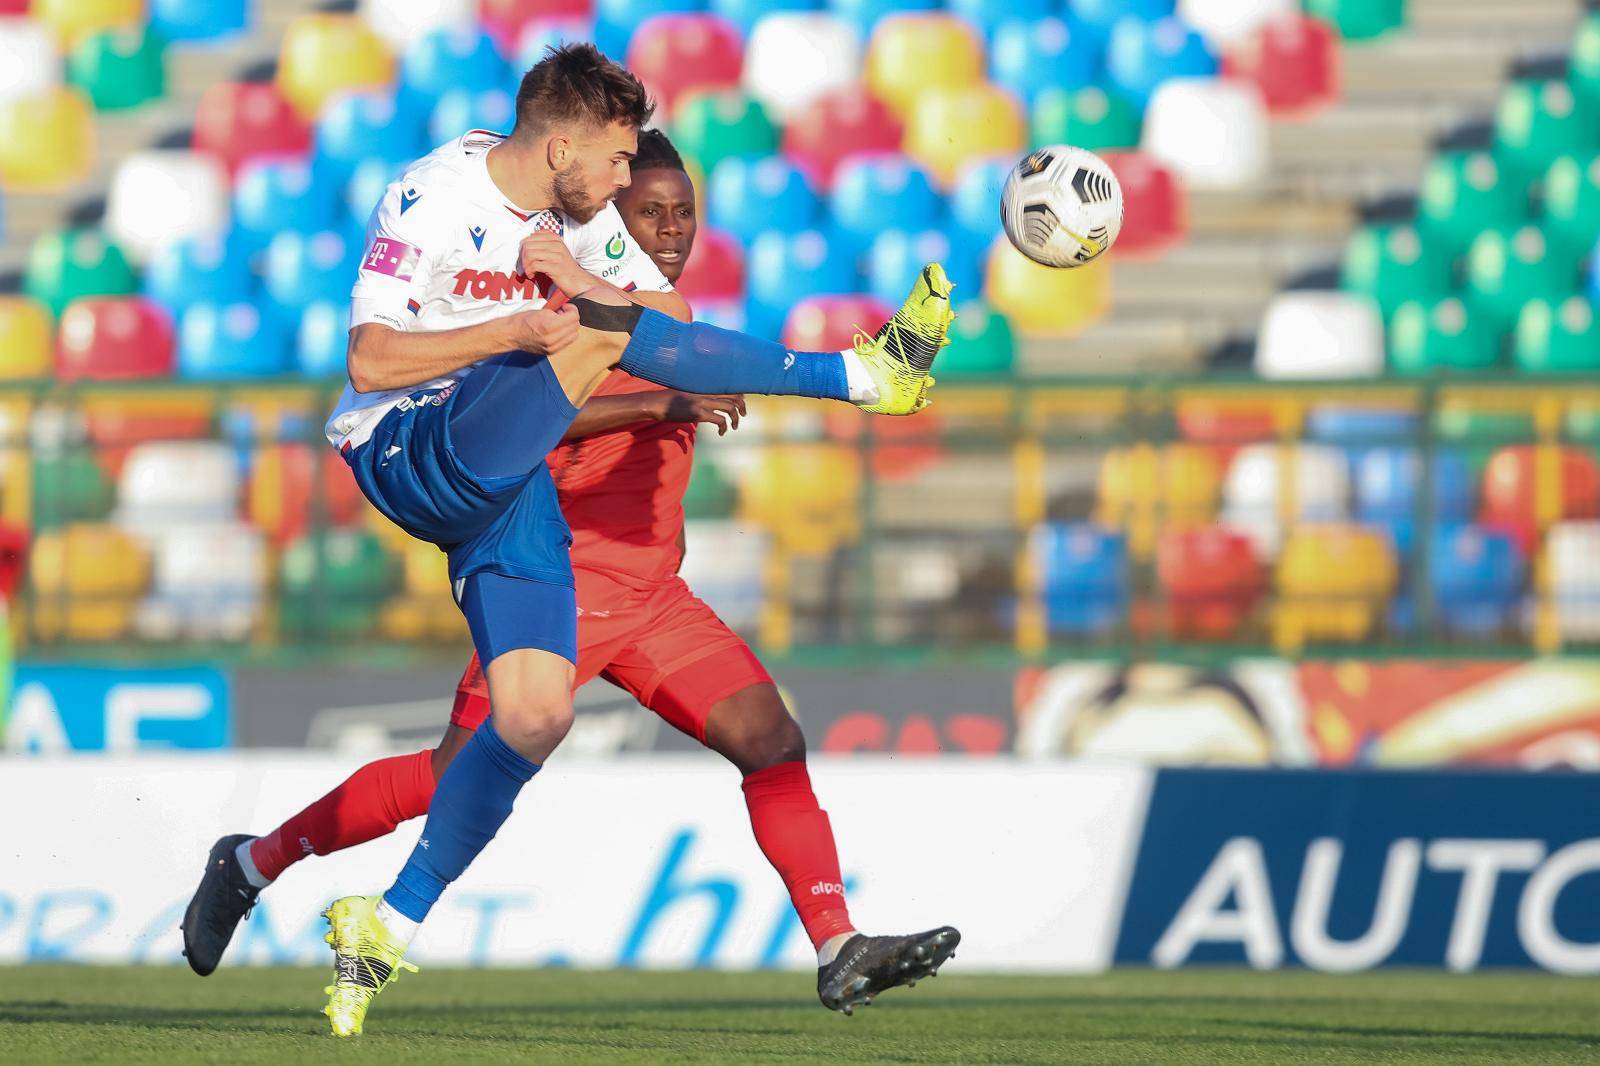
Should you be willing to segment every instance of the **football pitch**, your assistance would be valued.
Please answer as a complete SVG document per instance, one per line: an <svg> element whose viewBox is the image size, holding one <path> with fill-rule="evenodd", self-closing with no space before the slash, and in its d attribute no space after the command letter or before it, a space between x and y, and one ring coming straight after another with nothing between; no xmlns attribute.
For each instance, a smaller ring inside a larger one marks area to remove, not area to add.
<svg viewBox="0 0 1600 1066"><path fill-rule="evenodd" d="M204 981L178 968L31 967L0 969L0 1059L9 1062L226 1063L369 1062L842 1063L1572 1062L1600 1060L1600 981L1502 973L1464 976L1403 972L1351 976L1206 970L1166 973L1130 970L1079 978L943 976L912 989L895 991L852 1019L823 1011L805 975L543 971L430 971L404 977L376 1004L365 1036L337 1044L327 1035L318 995L329 974L321 970L224 970Z"/></svg>

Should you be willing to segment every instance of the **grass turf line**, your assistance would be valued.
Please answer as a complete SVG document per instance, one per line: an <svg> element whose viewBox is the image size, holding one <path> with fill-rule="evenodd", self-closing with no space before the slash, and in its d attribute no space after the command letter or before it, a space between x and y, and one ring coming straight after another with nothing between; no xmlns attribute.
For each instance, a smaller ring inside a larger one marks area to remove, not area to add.
<svg viewBox="0 0 1600 1066"><path fill-rule="evenodd" d="M1600 1060L1600 980L1505 972L1458 976L1414 971L1335 976L1296 972L1268 974L1219 969L1165 973L1131 970L1080 978L944 976L911 990L895 990L852 1019L822 1009L805 975L544 971L432 971L405 976L376 1002L365 1037L335 1043L319 1011L328 970L225 968L204 981L179 968L32 967L0 968L0 1057L9 1062L226 1063L520 1061L574 1063L1130 1063L1311 1062L1558 1063Z"/></svg>

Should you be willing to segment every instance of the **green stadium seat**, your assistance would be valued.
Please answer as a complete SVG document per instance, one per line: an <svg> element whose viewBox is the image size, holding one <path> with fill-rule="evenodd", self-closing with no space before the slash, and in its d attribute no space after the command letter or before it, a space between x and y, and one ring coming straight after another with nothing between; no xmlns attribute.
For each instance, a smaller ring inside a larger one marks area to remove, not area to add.
<svg viewBox="0 0 1600 1066"><path fill-rule="evenodd" d="M725 519L733 516L737 508L738 498L737 486L729 482L722 474L716 463L703 460L694 464L690 480L683 499L684 516L688 520L711 519Z"/></svg>
<svg viewBox="0 0 1600 1066"><path fill-rule="evenodd" d="M1449 297L1432 303L1410 302L1397 307L1389 332L1390 369L1402 375L1430 375L1439 373L1480 371L1494 367L1498 361L1500 349L1498 330L1484 328L1477 314L1458 298Z"/></svg>
<svg viewBox="0 0 1600 1066"><path fill-rule="evenodd" d="M779 130L759 102L736 91L724 91L698 94L681 103L672 126L671 137L680 151L697 161L703 173L709 174L722 159L734 157L761 157L778 152Z"/></svg>
<svg viewBox="0 0 1600 1066"><path fill-rule="evenodd" d="M951 344L938 357L938 377L953 379L965 376L1005 375L1012 371L1015 355L1016 342L1009 322L1003 315L974 300L957 307L958 316L951 329Z"/></svg>
<svg viewBox="0 0 1600 1066"><path fill-rule="evenodd" d="M85 450L72 450L65 453L54 451L47 454L35 453L32 466L33 492L31 519L35 530L51 529L74 522L105 520L110 515L115 499L115 487L93 455Z"/></svg>
<svg viewBox="0 0 1600 1066"><path fill-rule="evenodd" d="M1420 192L1418 227L1425 239L1441 243L1447 255L1460 256L1479 233L1492 227L1517 224L1529 217L1526 188L1502 180L1501 169L1488 152L1450 152L1437 155L1425 173Z"/></svg>
<svg viewBox="0 0 1600 1066"><path fill-rule="evenodd" d="M1454 444L1476 445L1480 447L1468 451L1467 457L1474 470L1480 471L1492 449L1506 442L1524 442L1534 440L1536 432L1533 416L1525 411L1482 409L1465 404L1445 402L1436 409L1434 430L1442 440Z"/></svg>
<svg viewBox="0 0 1600 1066"><path fill-rule="evenodd" d="M1387 321L1400 305L1409 302L1431 303L1447 294L1451 290L1452 260L1439 246L1424 241L1413 225L1371 225L1355 231L1347 243L1341 271L1342 286L1346 291L1366 295L1378 304Z"/></svg>
<svg viewBox="0 0 1600 1066"><path fill-rule="evenodd" d="M1405 0L1307 0L1304 5L1307 12L1332 24L1345 39L1360 40L1373 38L1403 25L1405 20Z"/></svg>
<svg viewBox="0 0 1600 1066"><path fill-rule="evenodd" d="M1569 68L1569 82L1579 97L1589 104L1600 107L1600 12L1595 12L1582 22L1574 37Z"/></svg>
<svg viewBox="0 0 1600 1066"><path fill-rule="evenodd" d="M1600 368L1600 326L1593 305L1584 296L1574 295L1564 299L1538 298L1523 306L1518 322L1513 350L1516 364L1521 371L1532 373L1593 373Z"/></svg>
<svg viewBox="0 0 1600 1066"><path fill-rule="evenodd" d="M1600 404L1592 401L1578 400L1568 408L1564 424L1564 433L1567 439L1572 441L1593 444L1600 444Z"/></svg>
<svg viewBox="0 0 1600 1066"><path fill-rule="evenodd" d="M1560 242L1563 253L1580 257L1591 251L1600 235L1600 153L1583 156L1562 156L1552 163L1544 179L1544 227L1553 242Z"/></svg>
<svg viewBox="0 0 1600 1066"><path fill-rule="evenodd" d="M1581 105L1569 84L1558 80L1525 80L1512 83L1502 95L1496 113L1493 144L1495 153L1509 177L1526 185L1543 176L1554 158L1564 154L1587 154L1600 147L1600 125L1596 119L1596 108Z"/></svg>
<svg viewBox="0 0 1600 1066"><path fill-rule="evenodd" d="M282 593L280 623L284 636L357 638L373 633L383 601L397 586L401 575L397 563L374 533L359 529L330 529L309 534L288 545L282 557L280 571Z"/></svg>
<svg viewBox="0 0 1600 1066"><path fill-rule="evenodd" d="M122 249L108 239L97 228L76 228L43 235L34 242L26 267L23 286L26 293L43 303L58 317L71 300L90 295L124 295L136 293L138 286L134 271Z"/></svg>
<svg viewBox="0 0 1600 1066"><path fill-rule="evenodd" d="M1043 91L1035 100L1030 121L1030 136L1032 145L1070 144L1097 151L1112 149L1133 149L1138 147L1141 134L1141 115L1137 108L1125 97L1096 86L1074 89L1057 86Z"/></svg>
<svg viewBox="0 0 1600 1066"><path fill-rule="evenodd" d="M124 29L98 33L84 39L68 58L67 79L87 95L97 110L114 110L134 107L165 96L164 45L160 38L141 29Z"/></svg>
<svg viewBox="0 0 1600 1066"><path fill-rule="evenodd" d="M1493 229L1485 231L1472 243L1467 260L1465 297L1490 327L1500 332L1511 331L1524 305L1537 297L1570 293L1578 287L1577 263L1553 248L1538 225L1529 224L1511 229Z"/></svg>

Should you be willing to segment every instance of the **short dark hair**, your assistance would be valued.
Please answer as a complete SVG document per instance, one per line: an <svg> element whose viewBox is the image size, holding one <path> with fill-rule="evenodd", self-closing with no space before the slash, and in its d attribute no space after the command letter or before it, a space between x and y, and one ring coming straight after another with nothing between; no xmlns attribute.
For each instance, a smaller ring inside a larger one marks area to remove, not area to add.
<svg viewBox="0 0 1600 1066"><path fill-rule="evenodd" d="M577 123L601 128L619 122L640 129L651 119L655 106L642 84L633 74L588 43L571 43L548 48L544 56L523 77L516 98L516 128L539 133L559 124Z"/></svg>
<svg viewBox="0 0 1600 1066"><path fill-rule="evenodd" d="M655 170L672 170L686 173L684 162L666 134L658 129L646 129L641 131L638 137L637 152L631 164L632 171Z"/></svg>

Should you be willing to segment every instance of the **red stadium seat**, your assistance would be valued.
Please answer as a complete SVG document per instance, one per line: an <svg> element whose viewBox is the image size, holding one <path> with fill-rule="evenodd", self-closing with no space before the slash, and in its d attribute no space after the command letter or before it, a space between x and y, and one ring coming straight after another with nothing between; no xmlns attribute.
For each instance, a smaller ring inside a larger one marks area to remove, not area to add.
<svg viewBox="0 0 1600 1066"><path fill-rule="evenodd" d="M796 304L789 314L783 333L783 342L787 347L802 351L821 351L838 350L851 347L857 328L873 334L893 313L894 308L880 300L866 295L808 297Z"/></svg>
<svg viewBox="0 0 1600 1066"><path fill-rule="evenodd" d="M1271 405L1264 401L1246 398L1206 397L1180 398L1176 410L1176 420L1182 438L1193 442L1223 445L1237 445L1275 440L1278 435L1278 425Z"/></svg>
<svg viewBox="0 0 1600 1066"><path fill-rule="evenodd" d="M479 7L482 26L493 38L503 54L512 55L523 30L532 21L558 21L575 22L592 20L595 6L593 0L480 0Z"/></svg>
<svg viewBox="0 0 1600 1066"><path fill-rule="evenodd" d="M1170 170L1149 156L1135 152L1107 152L1104 157L1117 177L1123 191L1125 204L1124 222L1117 244L1117 255L1131 257L1154 257L1182 242L1188 233L1187 199L1182 186Z"/></svg>
<svg viewBox="0 0 1600 1066"><path fill-rule="evenodd" d="M1572 446L1542 445L1518 445L1501 448L1494 453L1484 468L1481 517L1483 524L1512 534L1525 554L1531 554L1545 528L1557 521L1600 517L1600 464L1591 450Z"/></svg>
<svg viewBox="0 0 1600 1066"><path fill-rule="evenodd" d="M1260 35L1249 47L1231 55L1224 62L1224 73L1253 83L1258 87L1270 112L1276 115L1302 115L1336 100L1340 91L1339 38L1328 25L1316 19L1292 14L1273 19L1264 26Z"/></svg>
<svg viewBox="0 0 1600 1066"><path fill-rule="evenodd" d="M696 300L726 300L740 298L744 292L744 267L742 247L737 240L721 232L703 227L698 231L693 252L676 287L692 304Z"/></svg>
<svg viewBox="0 0 1600 1066"><path fill-rule="evenodd" d="M175 366L175 348L173 327L167 311L139 297L90 297L75 301L64 311L58 333L56 376L62 380L120 380L171 376Z"/></svg>
<svg viewBox="0 0 1600 1066"><path fill-rule="evenodd" d="M355 523L361 514L363 498L346 462L332 449L295 443L264 446L255 454L246 495L248 518L280 546L308 532L312 523L345 526Z"/></svg>
<svg viewBox="0 0 1600 1066"><path fill-rule="evenodd" d="M289 102L273 83L221 83L210 87L203 94L198 105L193 138L193 148L217 155L233 175L246 160L256 155L275 154L304 154L310 149L312 137L310 127L300 119Z"/></svg>
<svg viewBox="0 0 1600 1066"><path fill-rule="evenodd" d="M647 19L634 33L627 54L627 64L646 86L660 106L662 119L670 116L679 100L691 91L737 88L740 83L743 59L743 43L737 28L713 14L664 14Z"/></svg>
<svg viewBox="0 0 1600 1066"><path fill-rule="evenodd" d="M863 85L851 85L825 94L789 123L784 132L783 151L823 189L830 188L836 167L849 155L867 152L900 153L903 129L884 104L869 94Z"/></svg>
<svg viewBox="0 0 1600 1066"><path fill-rule="evenodd" d="M1157 548L1156 566L1159 585L1168 600L1169 635L1177 639L1223 640L1238 634L1249 618L1265 586L1265 572L1251 540L1242 533L1224 527L1212 526L1183 530L1170 530L1162 535Z"/></svg>

